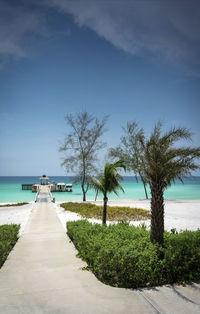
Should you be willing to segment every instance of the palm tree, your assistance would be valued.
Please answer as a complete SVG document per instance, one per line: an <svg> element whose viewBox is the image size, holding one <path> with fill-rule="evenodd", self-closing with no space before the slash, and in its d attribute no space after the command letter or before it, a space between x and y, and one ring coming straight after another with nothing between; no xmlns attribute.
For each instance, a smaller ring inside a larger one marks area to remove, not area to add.
<svg viewBox="0 0 200 314"><path fill-rule="evenodd" d="M104 206L103 207L103 216L102 223L106 225L107 209L107 205L108 199L107 194L113 192L117 195L117 190L119 189L123 191L124 193L124 191L119 181L120 177L119 173L117 172L118 168L122 168L126 171L126 168L123 161L121 160L118 161L114 163L110 163L106 162L103 173L99 178L99 179L92 177L91 176L91 181L95 190L97 191L101 191L103 195Z"/></svg>
<svg viewBox="0 0 200 314"><path fill-rule="evenodd" d="M143 135L140 139L144 152L144 172L146 180L149 183L151 191L151 242L155 241L162 245L163 244L164 222L164 190L173 182L178 178L183 184L183 177L191 175L191 171L198 169L200 166L195 162L200 160L200 147L198 148L185 147L181 148L173 147L176 141L186 139L186 140L191 139L191 132L185 128L173 128L162 136L161 133L162 125L159 121L155 127L153 132L148 140L145 139Z"/></svg>

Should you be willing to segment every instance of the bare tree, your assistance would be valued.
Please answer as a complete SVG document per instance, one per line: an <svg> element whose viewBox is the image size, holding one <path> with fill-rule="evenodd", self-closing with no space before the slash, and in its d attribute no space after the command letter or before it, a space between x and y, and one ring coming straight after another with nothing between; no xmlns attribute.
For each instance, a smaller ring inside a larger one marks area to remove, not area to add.
<svg viewBox="0 0 200 314"><path fill-rule="evenodd" d="M97 158L97 152L106 146L106 143L102 142L100 138L106 130L105 125L107 121L107 116L104 116L101 121L90 114L86 112L82 112L74 115L70 114L66 115L65 119L67 123L71 128L72 132L67 134L63 144L58 151L65 152L66 155L61 165L66 167L67 171L71 171L76 173L76 181L81 182L81 186L83 194L83 201L86 201L86 194L88 190L90 183L90 177L97 172L96 164L98 159Z"/></svg>
<svg viewBox="0 0 200 314"><path fill-rule="evenodd" d="M137 183L138 181L137 176L139 176L140 177L143 184L146 197L146 199L148 199L148 195L146 187L147 183L146 184L144 173L143 175L144 163L144 155L141 143L140 141L140 137L144 135L144 131L143 128L139 128L137 123L135 122L132 123L128 122L127 123L126 127L122 127L124 134L121 138L121 142L120 145L115 148L111 148L109 152L109 157L120 159L125 161L126 167L128 171L133 171L135 175Z"/></svg>

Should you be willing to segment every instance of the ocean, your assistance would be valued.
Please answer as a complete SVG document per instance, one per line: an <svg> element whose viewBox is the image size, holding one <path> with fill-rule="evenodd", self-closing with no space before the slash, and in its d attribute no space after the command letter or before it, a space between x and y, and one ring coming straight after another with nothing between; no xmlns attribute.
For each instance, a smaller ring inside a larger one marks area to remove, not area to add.
<svg viewBox="0 0 200 314"><path fill-rule="evenodd" d="M36 194L31 191L22 191L21 184L24 183L39 183L39 177L34 176L14 177L9 176L7 177L0 177L0 203L9 202L25 202L34 201ZM189 200L200 200L200 177L195 176L184 179L184 184L178 181L166 190L164 195L166 199ZM122 200L139 199L145 199L145 195L143 186L141 182L137 183L135 177L125 176L121 182L121 184L126 192L124 193L120 191L118 196L113 193L109 194L109 199L113 200L118 199ZM56 200L57 201L71 201L82 200L82 193L80 184L76 185L73 184L73 192L58 192L52 193ZM52 176L48 178L50 181L57 182L73 183L73 178L74 177L60 176ZM95 200L95 193L93 189L89 189L87 195L87 200ZM102 194L99 193L97 200L102 200ZM150 191L148 187L148 193L150 199Z"/></svg>

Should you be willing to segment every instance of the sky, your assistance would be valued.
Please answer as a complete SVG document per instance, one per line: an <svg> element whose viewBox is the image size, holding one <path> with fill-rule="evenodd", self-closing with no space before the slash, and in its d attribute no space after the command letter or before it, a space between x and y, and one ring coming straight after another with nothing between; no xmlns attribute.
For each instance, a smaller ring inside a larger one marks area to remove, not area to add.
<svg viewBox="0 0 200 314"><path fill-rule="evenodd" d="M200 2L193 0L75 0L0 0L0 166L0 176L51 175L69 175L61 165L63 155L58 150L64 140L65 135L70 131L64 118L69 113L75 114L85 110L100 119L105 115L109 115L104 139L107 143L107 148L100 154L100 165L104 161L107 150L119 144L123 126L128 122L136 121L145 131L147 137L158 120L162 120L164 131L173 126L190 128L193 134L192 146L199 146L200 138Z"/></svg>

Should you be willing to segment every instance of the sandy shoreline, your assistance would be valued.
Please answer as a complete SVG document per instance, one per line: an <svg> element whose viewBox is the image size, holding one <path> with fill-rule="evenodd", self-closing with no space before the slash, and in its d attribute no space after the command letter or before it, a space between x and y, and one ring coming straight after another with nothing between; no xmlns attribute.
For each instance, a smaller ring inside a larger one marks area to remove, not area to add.
<svg viewBox="0 0 200 314"><path fill-rule="evenodd" d="M165 200L165 230L169 231L173 228L175 228L179 231L187 229L188 230L197 230L200 226L200 200ZM0 225L5 224L10 224L12 223L21 224L20 234L22 234L34 205L33 202L26 205L18 207L14 204L10 207L0 207ZM150 209L150 200L110 200L107 205L114 206L123 206L138 207L146 209ZM62 224L64 229L66 230L66 222L81 219L82 217L75 213L68 211L63 211L65 210L58 205L62 202L58 202L53 205ZM149 228L150 224L150 219L145 221L130 222L131 224L138 225L144 222ZM98 205L102 205L102 201L87 201ZM101 223L101 220L93 219L88 220L92 222Z"/></svg>
<svg viewBox="0 0 200 314"><path fill-rule="evenodd" d="M0 207L0 225L7 224L20 224L21 226L19 234L20 235L22 234L24 230L27 223L29 217L34 205L33 206L34 203L33 202L22 206L15 206L15 204L12 205L14 206L6 207ZM5 203L3 204L1 203L0 205L5 205Z"/></svg>

